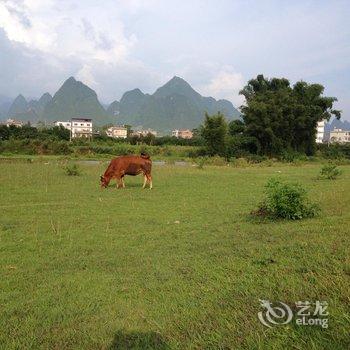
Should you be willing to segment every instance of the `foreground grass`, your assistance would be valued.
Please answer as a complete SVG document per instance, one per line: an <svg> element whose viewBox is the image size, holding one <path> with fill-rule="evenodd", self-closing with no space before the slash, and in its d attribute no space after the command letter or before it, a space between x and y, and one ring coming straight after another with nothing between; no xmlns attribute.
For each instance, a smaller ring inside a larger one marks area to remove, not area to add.
<svg viewBox="0 0 350 350"><path fill-rule="evenodd" d="M98 176L104 171L105 164L82 165L83 176L69 178L54 159L44 163L2 163L0 177L0 349L7 349L205 349L349 349L349 293L350 261L349 257L350 185L350 166L343 166L344 174L336 181L316 181L320 165L234 168L230 167L207 167L201 170L192 167L170 166L154 166L154 190L141 190L141 177L126 179L127 189L117 191L113 186L102 192L98 186ZM256 222L246 215L261 201L264 183L272 176L302 183L310 192L310 197L322 207L322 216L298 222ZM307 301L326 300L329 305L329 328L290 325L268 328L259 323L257 314L260 310L259 299L278 300L291 304L298 300Z"/></svg>

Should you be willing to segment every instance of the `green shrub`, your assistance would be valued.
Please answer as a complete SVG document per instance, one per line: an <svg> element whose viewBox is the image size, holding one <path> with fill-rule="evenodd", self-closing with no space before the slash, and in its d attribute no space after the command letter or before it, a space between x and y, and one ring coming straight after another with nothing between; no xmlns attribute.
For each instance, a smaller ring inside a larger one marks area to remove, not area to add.
<svg viewBox="0 0 350 350"><path fill-rule="evenodd" d="M208 162L208 158L206 157L199 157L195 160L197 168L199 169L203 169L205 164Z"/></svg>
<svg viewBox="0 0 350 350"><path fill-rule="evenodd" d="M67 142L61 141L55 141L57 142L52 142L50 146L51 146L51 153L54 154L63 155L67 155L72 153L72 150Z"/></svg>
<svg viewBox="0 0 350 350"><path fill-rule="evenodd" d="M219 166L223 166L227 165L227 161L222 157L215 155L217 156L209 157L207 159L207 163L210 165Z"/></svg>
<svg viewBox="0 0 350 350"><path fill-rule="evenodd" d="M295 220L316 216L319 212L319 207L315 204L310 203L307 198L307 191L298 184L288 183L283 183L276 179L270 179L266 186L266 196L263 202L257 211L253 212L254 215L265 216L275 219L277 218Z"/></svg>
<svg viewBox="0 0 350 350"><path fill-rule="evenodd" d="M68 164L65 168L66 175L71 176L79 176L81 175L81 171L77 164Z"/></svg>
<svg viewBox="0 0 350 350"><path fill-rule="evenodd" d="M250 165L248 161L244 158L237 158L233 160L233 165L234 167L243 168L248 167Z"/></svg>
<svg viewBox="0 0 350 350"><path fill-rule="evenodd" d="M258 164L261 166L264 167L272 167L274 164L274 160L272 159L269 159L265 160Z"/></svg>
<svg viewBox="0 0 350 350"><path fill-rule="evenodd" d="M319 179L323 179L334 180L341 174L341 170L336 166L338 165L333 164L329 163L331 164L325 164L322 168L319 175Z"/></svg>
<svg viewBox="0 0 350 350"><path fill-rule="evenodd" d="M334 143L336 144L322 144L318 145L318 149L320 153L324 158L333 160L336 159L344 159L342 158L350 159L350 145L346 144L340 144Z"/></svg>
<svg viewBox="0 0 350 350"><path fill-rule="evenodd" d="M305 154L301 154L292 150L283 150L280 156L280 160L284 162L292 163L296 161L308 160Z"/></svg>
<svg viewBox="0 0 350 350"><path fill-rule="evenodd" d="M269 159L265 156L263 156L252 154L250 154L245 157L249 163L254 164L258 164L263 162L264 161L265 161Z"/></svg>

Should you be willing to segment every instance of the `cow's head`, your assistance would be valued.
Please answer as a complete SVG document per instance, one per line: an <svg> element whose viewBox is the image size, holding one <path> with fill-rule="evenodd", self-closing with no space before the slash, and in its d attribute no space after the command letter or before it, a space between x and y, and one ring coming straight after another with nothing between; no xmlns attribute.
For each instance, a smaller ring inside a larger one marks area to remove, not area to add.
<svg viewBox="0 0 350 350"><path fill-rule="evenodd" d="M108 183L104 176L102 174L100 177L100 182L101 188L107 188Z"/></svg>

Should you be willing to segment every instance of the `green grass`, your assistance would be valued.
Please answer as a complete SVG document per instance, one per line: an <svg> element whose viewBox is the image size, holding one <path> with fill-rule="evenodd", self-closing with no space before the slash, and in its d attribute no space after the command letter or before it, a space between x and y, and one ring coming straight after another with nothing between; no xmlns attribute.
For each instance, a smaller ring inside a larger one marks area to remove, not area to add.
<svg viewBox="0 0 350 350"><path fill-rule="evenodd" d="M141 190L142 177L126 177L126 189L115 190L114 185L103 191L98 187L99 175L106 168L106 164L82 165L82 177L66 176L61 162L53 158L43 162L2 162L0 176L0 349L266 349L348 349L350 345L349 291L350 287L349 229L350 215L350 166L342 166L343 176L336 181L315 181L321 166L316 164L297 167L277 164L272 167L213 167L153 166L154 190ZM261 202L265 183L272 176L300 183L309 190L310 198L321 206L322 213L319 217L300 221L258 222L247 215ZM329 305L329 328L290 325L268 328L259 323L257 313L261 310L259 298L286 302L326 300Z"/></svg>

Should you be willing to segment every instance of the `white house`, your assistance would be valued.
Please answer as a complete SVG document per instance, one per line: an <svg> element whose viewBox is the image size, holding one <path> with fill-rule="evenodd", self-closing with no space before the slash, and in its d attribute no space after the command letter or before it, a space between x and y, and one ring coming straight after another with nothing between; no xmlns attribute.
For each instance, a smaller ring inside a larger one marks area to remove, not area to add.
<svg viewBox="0 0 350 350"><path fill-rule="evenodd" d="M322 143L324 139L325 122L324 119L323 121L319 121L317 124L317 130L316 139L316 143Z"/></svg>
<svg viewBox="0 0 350 350"><path fill-rule="evenodd" d="M66 122L62 121L55 121L54 124L54 126L63 126L65 128L70 130L71 128L71 122L69 121Z"/></svg>
<svg viewBox="0 0 350 350"><path fill-rule="evenodd" d="M124 126L113 126L109 128L106 131L107 136L114 138L127 138L127 128Z"/></svg>
<svg viewBox="0 0 350 350"><path fill-rule="evenodd" d="M11 126L21 127L25 124L21 121L16 120L10 118L9 120L8 118L4 124L8 127Z"/></svg>
<svg viewBox="0 0 350 350"><path fill-rule="evenodd" d="M71 121L55 121L54 124L56 126L62 126L71 131L71 137L73 138L77 138L82 137L91 138L93 134L93 128L92 119L84 118L72 118Z"/></svg>
<svg viewBox="0 0 350 350"><path fill-rule="evenodd" d="M172 136L174 136L178 138L189 139L190 139L194 136L193 135L192 131L188 129L182 130L180 130L176 129L172 131Z"/></svg>
<svg viewBox="0 0 350 350"><path fill-rule="evenodd" d="M157 134L157 131L150 129L146 129L148 130L137 130L133 132L131 136L144 137L148 135L149 134L154 135L156 138Z"/></svg>
<svg viewBox="0 0 350 350"><path fill-rule="evenodd" d="M330 132L330 142L333 143L346 143L350 142L350 131L334 128L334 130Z"/></svg>

